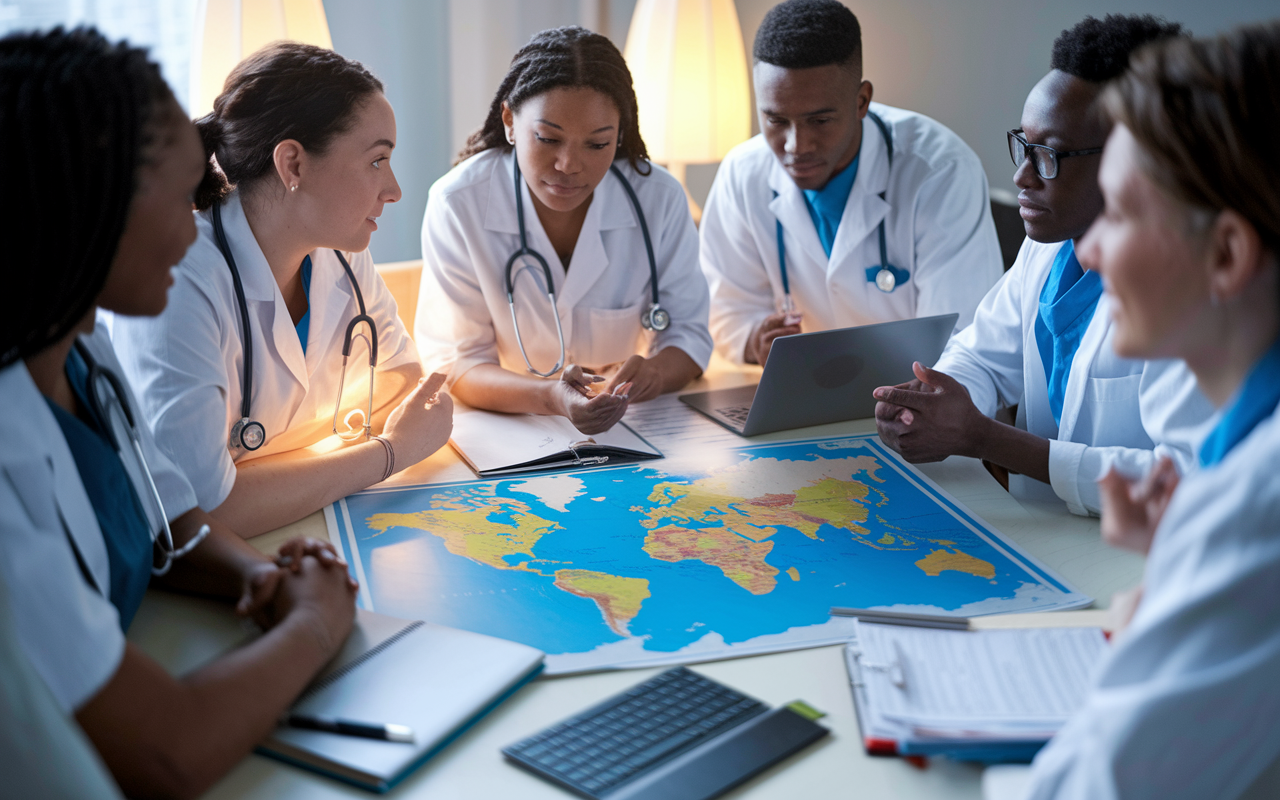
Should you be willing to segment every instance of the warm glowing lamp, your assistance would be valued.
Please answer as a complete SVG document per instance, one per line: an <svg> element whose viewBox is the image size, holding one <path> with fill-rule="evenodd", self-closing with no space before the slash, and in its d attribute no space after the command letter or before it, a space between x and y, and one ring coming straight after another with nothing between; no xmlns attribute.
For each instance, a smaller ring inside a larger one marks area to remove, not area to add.
<svg viewBox="0 0 1280 800"><path fill-rule="evenodd" d="M638 99L640 128L651 159L664 164L685 185L685 167L689 164L720 162L732 147L750 137L750 107L746 61L741 30L733 0L637 0L624 50ZM690 209L697 221L702 212L690 197Z"/></svg>
<svg viewBox="0 0 1280 800"><path fill-rule="evenodd" d="M222 90L227 76L239 61L270 42L285 39L332 49L332 42L322 0L199 0L196 13L190 79L190 113L193 118L200 118L212 110L213 101Z"/></svg>

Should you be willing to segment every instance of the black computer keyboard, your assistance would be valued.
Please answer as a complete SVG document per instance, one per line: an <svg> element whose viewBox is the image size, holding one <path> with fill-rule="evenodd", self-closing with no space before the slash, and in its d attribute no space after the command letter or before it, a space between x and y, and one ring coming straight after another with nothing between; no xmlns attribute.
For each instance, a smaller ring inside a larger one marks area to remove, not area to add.
<svg viewBox="0 0 1280 800"><path fill-rule="evenodd" d="M522 766L584 796L596 798L716 736L769 710L763 703L679 666L667 671L584 712L503 750L504 756Z"/></svg>
<svg viewBox="0 0 1280 800"><path fill-rule="evenodd" d="M750 406L728 406L715 409L715 413L731 423L740 427L745 426L747 420L750 412Z"/></svg>

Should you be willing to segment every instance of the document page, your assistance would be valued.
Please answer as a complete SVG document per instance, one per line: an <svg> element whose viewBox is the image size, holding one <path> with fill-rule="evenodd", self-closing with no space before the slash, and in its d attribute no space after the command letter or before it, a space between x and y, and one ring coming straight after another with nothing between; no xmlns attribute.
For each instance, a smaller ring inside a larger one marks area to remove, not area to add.
<svg viewBox="0 0 1280 800"><path fill-rule="evenodd" d="M621 423L603 433L591 435L581 433L565 417L522 414L505 414L476 410L455 412L451 443L461 456L479 472L488 472L527 463L559 454L571 459L570 448L593 444L618 448L639 454L662 455Z"/></svg>
<svg viewBox="0 0 1280 800"><path fill-rule="evenodd" d="M643 403L631 405L624 418L625 422L660 449L669 457L687 453L704 451L709 447L717 450L740 447L748 443L744 438L719 425L680 401L678 393L669 393Z"/></svg>
<svg viewBox="0 0 1280 800"><path fill-rule="evenodd" d="M914 727L951 731L1012 731L1023 728L1053 731L1083 704L1091 679L1109 647L1100 628L1054 628L976 631L953 631L859 622L858 631L861 676L875 714Z"/></svg>

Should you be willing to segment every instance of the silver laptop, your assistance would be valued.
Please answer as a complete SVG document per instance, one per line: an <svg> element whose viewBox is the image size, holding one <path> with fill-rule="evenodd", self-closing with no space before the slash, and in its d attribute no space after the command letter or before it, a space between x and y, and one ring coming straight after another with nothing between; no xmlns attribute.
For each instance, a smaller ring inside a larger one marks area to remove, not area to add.
<svg viewBox="0 0 1280 800"><path fill-rule="evenodd" d="M876 402L871 391L880 386L901 384L913 379L912 362L933 365L941 354L959 317L957 313L788 336L774 340L759 385L681 395L678 399L738 434L747 436L873 416Z"/></svg>

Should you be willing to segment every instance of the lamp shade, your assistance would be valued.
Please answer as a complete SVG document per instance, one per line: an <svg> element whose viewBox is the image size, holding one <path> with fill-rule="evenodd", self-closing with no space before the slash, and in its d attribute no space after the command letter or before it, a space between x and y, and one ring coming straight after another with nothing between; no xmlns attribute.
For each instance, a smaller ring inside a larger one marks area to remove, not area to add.
<svg viewBox="0 0 1280 800"><path fill-rule="evenodd" d="M230 72L244 58L270 42L285 39L332 49L332 42L322 0L199 0L195 17L196 30L194 35L190 79L190 114L195 119L209 113Z"/></svg>
<svg viewBox="0 0 1280 800"><path fill-rule="evenodd" d="M721 161L730 149L750 136L750 110L747 69L742 35L733 0L638 0L625 44L625 57L632 75L639 106L639 126L652 160L664 163L704 163Z"/></svg>

